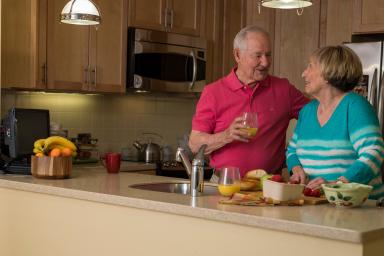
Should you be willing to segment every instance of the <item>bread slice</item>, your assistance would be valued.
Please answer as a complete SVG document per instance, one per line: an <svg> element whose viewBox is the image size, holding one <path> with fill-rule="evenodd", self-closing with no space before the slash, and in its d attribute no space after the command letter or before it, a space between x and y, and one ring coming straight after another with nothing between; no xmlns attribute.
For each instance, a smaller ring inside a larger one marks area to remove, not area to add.
<svg viewBox="0 0 384 256"><path fill-rule="evenodd" d="M261 169L256 169L254 170L248 171L245 175L244 177L245 179L260 180L262 176L266 175L268 173L265 170Z"/></svg>
<svg viewBox="0 0 384 256"><path fill-rule="evenodd" d="M257 190L258 185L256 181L252 180L242 180L240 184L241 190L242 191L248 191Z"/></svg>

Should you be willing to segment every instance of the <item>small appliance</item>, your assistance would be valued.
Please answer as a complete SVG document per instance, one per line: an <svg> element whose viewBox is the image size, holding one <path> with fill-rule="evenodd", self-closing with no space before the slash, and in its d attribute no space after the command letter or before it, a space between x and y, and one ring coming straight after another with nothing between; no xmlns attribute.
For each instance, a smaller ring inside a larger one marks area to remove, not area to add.
<svg viewBox="0 0 384 256"><path fill-rule="evenodd" d="M195 37L165 32L129 27L128 30L127 63L127 89L130 90L152 92L165 92L182 93L201 92L206 83L206 51L207 43L205 39L199 37Z"/></svg>
<svg viewBox="0 0 384 256"><path fill-rule="evenodd" d="M1 169L4 173L25 174L31 174L30 167L30 158L33 153L33 144L37 139L46 138L50 135L50 127L49 110L35 109L11 108L8 112L4 119L2 120L1 149L1 154L2 162Z"/></svg>

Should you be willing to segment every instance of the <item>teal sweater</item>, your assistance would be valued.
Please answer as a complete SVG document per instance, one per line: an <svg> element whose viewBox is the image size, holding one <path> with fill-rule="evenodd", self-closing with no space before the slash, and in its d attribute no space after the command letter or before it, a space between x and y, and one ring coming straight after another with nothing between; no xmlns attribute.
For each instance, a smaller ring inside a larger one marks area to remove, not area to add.
<svg viewBox="0 0 384 256"><path fill-rule="evenodd" d="M288 169L291 170L294 166L301 165L308 176L310 180L318 177L322 177L328 181L334 181L341 176L346 177L350 182L354 182L372 185L373 189L370 198L378 198L384 195L384 186L382 185L381 170L384 154L384 144L378 120L375 112L367 100L356 94L351 92L346 94L339 104L330 118L323 126L320 126L317 117L317 111L319 104L318 100L313 100L304 107L300 112L296 128L287 149L286 153Z"/></svg>

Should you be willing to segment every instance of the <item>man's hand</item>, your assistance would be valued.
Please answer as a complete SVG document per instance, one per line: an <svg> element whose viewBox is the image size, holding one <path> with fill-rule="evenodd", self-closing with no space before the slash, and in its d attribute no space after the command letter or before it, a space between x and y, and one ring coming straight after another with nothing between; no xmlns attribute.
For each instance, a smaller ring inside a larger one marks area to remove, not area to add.
<svg viewBox="0 0 384 256"><path fill-rule="evenodd" d="M225 139L226 143L231 143L232 141L236 141L249 142L250 137L249 136L248 132L244 129L245 127L243 123L243 118L241 117L237 117L225 131Z"/></svg>
<svg viewBox="0 0 384 256"><path fill-rule="evenodd" d="M227 129L221 132L213 134L192 130L190 135L189 142L189 146L194 154L197 152L201 145L206 144L207 146L206 151L205 149L205 154L209 154L214 151L234 141L248 142L251 138L242 123L244 118L238 117L234 119L234 120Z"/></svg>

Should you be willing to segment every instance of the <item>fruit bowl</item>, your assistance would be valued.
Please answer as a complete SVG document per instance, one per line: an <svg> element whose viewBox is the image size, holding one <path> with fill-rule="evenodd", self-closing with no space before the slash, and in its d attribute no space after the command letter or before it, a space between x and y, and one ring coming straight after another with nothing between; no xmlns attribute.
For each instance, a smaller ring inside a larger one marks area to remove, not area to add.
<svg viewBox="0 0 384 256"><path fill-rule="evenodd" d="M303 196L302 191L303 193L304 185L302 184L292 184L280 182L276 182L271 180L265 180L263 183L263 196L267 198L271 198L274 200L283 201L287 201L296 200L302 198Z"/></svg>
<svg viewBox="0 0 384 256"><path fill-rule="evenodd" d="M69 178L71 174L72 166L72 157L61 157L39 156L31 156L31 172L33 176L37 178L56 179L62 179Z"/></svg>
<svg viewBox="0 0 384 256"><path fill-rule="evenodd" d="M334 184L321 184L326 197L330 204L335 205L339 207L356 207L360 206L365 202L369 195L372 190L372 186L356 183L338 183Z"/></svg>

